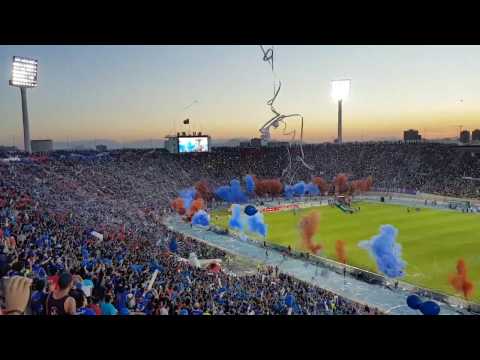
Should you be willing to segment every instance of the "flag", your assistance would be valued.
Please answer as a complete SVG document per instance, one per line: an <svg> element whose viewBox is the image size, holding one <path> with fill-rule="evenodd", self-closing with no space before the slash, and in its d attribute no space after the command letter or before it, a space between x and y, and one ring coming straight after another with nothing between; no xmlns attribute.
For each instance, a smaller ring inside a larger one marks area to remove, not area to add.
<svg viewBox="0 0 480 360"><path fill-rule="evenodd" d="M183 124L186 124L184 125L189 124L189 119L187 119L183 121Z"/></svg>

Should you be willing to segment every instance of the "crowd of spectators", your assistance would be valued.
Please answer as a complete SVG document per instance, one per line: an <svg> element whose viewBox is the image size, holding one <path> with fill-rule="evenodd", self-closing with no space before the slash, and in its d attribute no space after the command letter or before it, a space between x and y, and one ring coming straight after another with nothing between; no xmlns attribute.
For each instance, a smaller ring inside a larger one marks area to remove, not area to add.
<svg viewBox="0 0 480 360"><path fill-rule="evenodd" d="M253 274L239 276L229 272L214 272L196 267L184 260L192 252L200 258L226 258L224 252L167 229L162 223L162 217L169 211L165 205L173 190L191 185L195 178L183 169L187 160L166 155L165 163L152 152L121 152L101 161L59 160L3 163L0 168L0 275L8 277L2 281L4 313L12 314L85 315L109 315L146 314L150 315L291 314L374 314L378 311L337 296L332 293L299 281L272 268L261 269ZM17 293L23 287L28 288L28 300L23 306ZM173 238L179 245L174 253L168 247ZM296 300L287 307L285 299L289 293ZM150 288L149 282L155 269L159 274ZM204 160L193 157L189 160L201 164ZM200 173L195 176L207 176L208 172ZM92 231L104 237L97 238Z"/></svg>
<svg viewBox="0 0 480 360"><path fill-rule="evenodd" d="M19 277L31 279L28 312L34 314L170 314L350 314L377 313L377 310L352 302L268 268L251 275L238 276L224 272L216 273L194 267L181 259L193 252L200 258L225 258L226 253L169 230L162 224L162 218L170 211L169 202L180 190L206 178L212 189L249 174L267 178L280 178L289 161L285 148L246 149L226 148L203 154L169 154L156 150L133 150L113 151L95 161L54 155L40 161L0 162L0 275L9 277L11 283ZM312 176L322 176L329 181L339 173L347 173L352 179L373 176L375 188L408 188L430 193L479 198L478 185L461 177L480 177L480 160L466 153L454 151L450 146L438 144L351 144L339 145L325 144L304 146L305 162L314 167L314 171L302 166L297 167L295 179L309 181ZM12 288L6 279L1 289L7 312L18 313L26 309L9 309L8 293ZM172 239L178 242L178 252L172 253L167 246ZM284 300L288 293L294 296L295 304L287 307ZM150 290L148 284L154 270L158 270L159 274ZM103 240L93 236L92 230L103 235Z"/></svg>

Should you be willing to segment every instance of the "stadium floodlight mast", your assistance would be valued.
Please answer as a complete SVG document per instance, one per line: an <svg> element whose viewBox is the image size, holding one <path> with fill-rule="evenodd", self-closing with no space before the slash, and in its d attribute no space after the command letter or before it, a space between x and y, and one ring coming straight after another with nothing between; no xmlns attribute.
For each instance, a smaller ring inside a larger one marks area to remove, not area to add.
<svg viewBox="0 0 480 360"><path fill-rule="evenodd" d="M26 89L37 87L38 61L36 60L23 57L14 56L12 64L12 77L9 83L12 86L20 88L22 105L23 126L24 132L24 148L27 153L31 153L30 131L29 126L27 103Z"/></svg>
<svg viewBox="0 0 480 360"><path fill-rule="evenodd" d="M341 144L343 140L342 139L342 104L343 100L347 99L349 95L350 91L350 87L351 79L342 79L340 80L333 80L331 83L332 87L331 90L331 94L334 100L338 101L338 132L337 143Z"/></svg>

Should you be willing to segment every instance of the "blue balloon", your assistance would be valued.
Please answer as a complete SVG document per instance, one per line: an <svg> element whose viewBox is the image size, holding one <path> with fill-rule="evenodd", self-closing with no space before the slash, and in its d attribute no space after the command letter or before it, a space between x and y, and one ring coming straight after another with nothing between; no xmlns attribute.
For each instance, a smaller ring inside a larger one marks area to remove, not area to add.
<svg viewBox="0 0 480 360"><path fill-rule="evenodd" d="M427 301L423 303L422 303L419 308L423 315L432 316L434 316L439 315L440 311L440 308L438 304L432 301Z"/></svg>
<svg viewBox="0 0 480 360"><path fill-rule="evenodd" d="M252 205L247 205L244 210L245 214L249 216L252 216L256 214L257 213L257 209Z"/></svg>
<svg viewBox="0 0 480 360"><path fill-rule="evenodd" d="M422 300L416 295L411 295L407 297L407 304L411 309L418 310L422 304Z"/></svg>

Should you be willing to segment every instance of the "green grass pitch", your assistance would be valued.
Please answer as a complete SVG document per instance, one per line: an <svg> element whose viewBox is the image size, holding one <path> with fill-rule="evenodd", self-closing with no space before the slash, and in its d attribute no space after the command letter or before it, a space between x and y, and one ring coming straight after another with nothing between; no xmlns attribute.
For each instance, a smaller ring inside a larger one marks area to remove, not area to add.
<svg viewBox="0 0 480 360"><path fill-rule="evenodd" d="M302 216L312 211L318 211L320 215L319 229L314 241L323 245L323 256L336 260L335 249L335 240L342 240L346 242L348 264L377 273L376 264L367 251L358 247L358 241L367 240L379 233L379 227L384 224L391 224L399 230L398 242L402 245L402 257L407 262L406 275L402 280L420 286L451 294L455 294L448 281L449 274L454 273L458 258L464 258L469 269L469 277L475 283L474 301L480 303L480 215L429 209L423 209L419 212L407 212L406 207L396 205L364 202L354 204L362 210L354 214L345 214L337 208L326 206L299 210L295 216L292 211L265 213L265 221L268 225L267 241L301 250L298 224ZM220 212L213 212L212 221L216 226L227 227L229 215L226 211Z"/></svg>

